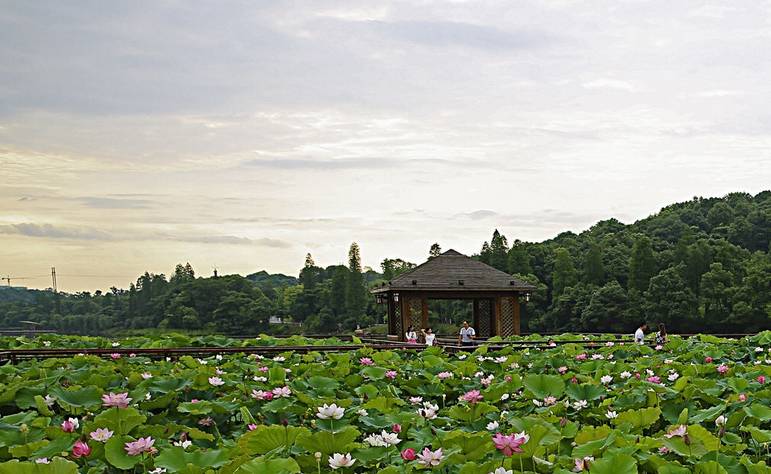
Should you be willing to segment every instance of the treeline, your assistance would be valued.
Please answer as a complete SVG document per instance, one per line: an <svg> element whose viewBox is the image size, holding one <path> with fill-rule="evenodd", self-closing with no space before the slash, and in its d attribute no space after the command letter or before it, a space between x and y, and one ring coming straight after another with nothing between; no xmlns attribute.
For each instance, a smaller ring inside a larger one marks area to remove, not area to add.
<svg viewBox="0 0 771 474"><path fill-rule="evenodd" d="M674 332L751 332L771 328L771 257L768 250L771 231L771 192L765 191L754 196L738 192L722 198L697 199L663 208L659 213L627 226L614 219L602 221L580 234L566 232L541 243L510 241L497 230L473 257L534 284L537 288L524 308L524 326L532 332L629 332L641 321L664 323ZM171 276L146 273L127 289L55 295L51 292L5 288L0 293L0 327L19 327L22 321L35 321L54 329L87 332L148 328L197 330L231 333L301 330L306 333L333 333L384 322L384 311L367 292L368 287L413 268L416 264L394 257L381 262L380 272L362 267L360 250L356 242L350 246L347 265L317 266L309 253L298 277L260 272L246 276L197 277L190 264L177 266ZM442 301L432 305L433 320L450 325L469 314L467 304ZM302 324L301 326L268 325L271 317ZM438 255L442 249L434 243L426 257Z"/></svg>
<svg viewBox="0 0 771 474"><path fill-rule="evenodd" d="M528 328L533 331L628 332L644 320L650 324L665 323L671 332L751 332L771 328L771 258L768 253L771 231L771 192L765 191L754 196L737 192L722 198L699 198L666 207L657 214L627 226L614 219L602 221L579 235L567 231L553 239L539 243L515 241L509 246L506 237L496 231L490 241L483 244L479 258L497 268L519 276L539 287L526 307Z"/></svg>

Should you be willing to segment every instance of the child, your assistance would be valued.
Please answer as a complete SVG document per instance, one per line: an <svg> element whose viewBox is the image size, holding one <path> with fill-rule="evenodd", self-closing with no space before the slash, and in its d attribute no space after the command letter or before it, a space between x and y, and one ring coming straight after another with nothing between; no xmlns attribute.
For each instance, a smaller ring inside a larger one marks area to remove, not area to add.
<svg viewBox="0 0 771 474"><path fill-rule="evenodd" d="M417 342L417 334L414 330L413 326L409 326L406 333L405 334L406 341L409 343L416 344Z"/></svg>

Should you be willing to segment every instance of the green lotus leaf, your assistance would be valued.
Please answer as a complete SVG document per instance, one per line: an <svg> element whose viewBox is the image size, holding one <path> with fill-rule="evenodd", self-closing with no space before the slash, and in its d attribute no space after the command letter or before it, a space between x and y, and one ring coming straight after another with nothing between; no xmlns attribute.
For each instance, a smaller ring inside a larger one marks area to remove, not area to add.
<svg viewBox="0 0 771 474"><path fill-rule="evenodd" d="M535 398L542 399L548 396L560 397L564 393L565 389L564 381L558 376L554 375L537 374L530 374L524 377L523 385L532 393Z"/></svg>
<svg viewBox="0 0 771 474"><path fill-rule="evenodd" d="M164 468L171 472L176 472L185 470L190 466L206 469L211 468L217 468L225 464L229 459L227 452L223 450L191 451L187 451L182 447L173 446L163 449L159 455L155 457L154 464L158 467Z"/></svg>
<svg viewBox="0 0 771 474"><path fill-rule="evenodd" d="M261 425L256 428L243 435L238 441L238 446L241 453L256 455L265 454L278 448L291 448L295 443L296 438L301 434L310 432L307 428L300 428L291 426L273 425L269 426Z"/></svg>

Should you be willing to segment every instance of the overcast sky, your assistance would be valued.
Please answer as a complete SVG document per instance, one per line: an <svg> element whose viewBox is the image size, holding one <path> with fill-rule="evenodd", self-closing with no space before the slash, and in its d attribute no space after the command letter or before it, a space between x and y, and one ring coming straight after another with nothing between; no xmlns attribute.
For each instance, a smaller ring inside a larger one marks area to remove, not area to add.
<svg viewBox="0 0 771 474"><path fill-rule="evenodd" d="M143 271L170 273L175 263L190 261L199 274L267 271L297 274L307 251L323 266L344 262L351 241L360 242L364 264L377 268L385 256L423 262L432 242L467 253L476 252L497 226L510 239L543 240L565 230L582 231L601 219L614 217L628 223L657 211L661 206L698 196L720 196L733 191L760 192L771 184L771 2L607 1L291 1L0 1L0 274L22 277L13 284L47 287L51 265L57 268L60 289L72 291L126 286Z"/></svg>

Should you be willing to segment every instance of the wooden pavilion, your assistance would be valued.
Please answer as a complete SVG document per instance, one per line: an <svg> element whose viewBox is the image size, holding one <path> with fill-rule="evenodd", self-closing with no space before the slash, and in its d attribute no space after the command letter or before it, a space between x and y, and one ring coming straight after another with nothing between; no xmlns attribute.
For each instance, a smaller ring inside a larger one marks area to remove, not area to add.
<svg viewBox="0 0 771 474"><path fill-rule="evenodd" d="M527 300L534 287L486 264L453 250L449 250L370 291L376 296L378 303L387 304L389 336L398 336L399 340L404 340L406 328L412 325L417 329L428 327L428 299L441 299L473 300L473 322L469 321L475 329L478 337L505 336L520 334L520 298Z"/></svg>

